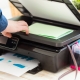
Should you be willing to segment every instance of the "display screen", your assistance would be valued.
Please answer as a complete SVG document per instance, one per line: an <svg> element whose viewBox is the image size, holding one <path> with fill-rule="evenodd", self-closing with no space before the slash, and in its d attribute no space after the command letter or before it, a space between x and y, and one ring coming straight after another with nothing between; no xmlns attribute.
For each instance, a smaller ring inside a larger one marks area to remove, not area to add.
<svg viewBox="0 0 80 80"><path fill-rule="evenodd" d="M0 43L2 44L6 44L8 39L7 37L1 36L0 37Z"/></svg>

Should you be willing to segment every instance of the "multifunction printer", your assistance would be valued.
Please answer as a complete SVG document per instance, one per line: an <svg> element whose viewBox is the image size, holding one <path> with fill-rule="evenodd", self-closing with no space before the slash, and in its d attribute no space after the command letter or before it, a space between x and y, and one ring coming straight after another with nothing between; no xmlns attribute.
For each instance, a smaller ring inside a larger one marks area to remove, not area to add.
<svg viewBox="0 0 80 80"><path fill-rule="evenodd" d="M29 27L36 24L36 23L39 24L43 25L43 27L41 31L39 32L43 32L43 29L47 30L47 33L50 33L51 30L49 28L54 27L53 30L54 33L54 31L58 32L53 35L56 35L61 34L62 30L66 32L66 34L64 35L53 38L50 36L41 35L36 33L29 33L28 35L23 31L11 34L14 36L10 39L7 39L7 43L6 45L0 44L0 50L3 52L1 53L6 52L8 51L17 53L32 57L40 61L40 65L41 69L48 70L46 71L56 72L64 68L69 65L70 61L69 62L70 57L70 53L67 47L68 44L69 46L73 45L75 41L79 40L80 36L80 15L77 9L71 1L67 0L8 0L23 14L20 16L18 16L11 19L16 21L23 20L29 25ZM65 31L67 30L65 29L69 30L69 33ZM37 29L38 25L37 24L36 29ZM58 27L58 29L54 29L57 27ZM42 27L41 25L40 29ZM47 26L48 27L48 31L47 28ZM1 38L2 40L2 35ZM45 25L45 29L44 27ZM13 40L13 44L12 42Z"/></svg>

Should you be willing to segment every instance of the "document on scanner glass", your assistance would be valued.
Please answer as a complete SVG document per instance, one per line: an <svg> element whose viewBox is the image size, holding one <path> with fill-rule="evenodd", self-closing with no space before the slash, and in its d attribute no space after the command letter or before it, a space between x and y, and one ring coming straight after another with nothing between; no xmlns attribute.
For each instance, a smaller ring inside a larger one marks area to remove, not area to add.
<svg viewBox="0 0 80 80"><path fill-rule="evenodd" d="M69 29L56 26L50 25L39 23L35 23L30 26L29 27L29 31L31 34L35 34L36 35L45 37L53 39L58 39L67 35L73 32L74 30Z"/></svg>

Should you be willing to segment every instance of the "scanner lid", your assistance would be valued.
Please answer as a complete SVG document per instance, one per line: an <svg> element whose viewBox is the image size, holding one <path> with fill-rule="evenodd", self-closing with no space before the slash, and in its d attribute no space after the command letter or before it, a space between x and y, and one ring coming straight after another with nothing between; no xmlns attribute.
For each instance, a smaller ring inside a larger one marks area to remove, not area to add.
<svg viewBox="0 0 80 80"><path fill-rule="evenodd" d="M64 27L69 26L69 27L73 27L76 25L77 25L76 28L77 26L79 30L79 27L80 23L79 21L80 21L79 13L72 3L68 0L10 0L15 6L16 7L24 14L31 16L31 20L33 16L33 18L38 18L46 20L52 20L53 22L55 21L65 23L67 23L66 25L64 24ZM63 37L56 40L57 39L52 39L36 35L32 34L29 34L28 36L24 33L23 32L17 33L15 34L18 34L21 38L32 41L40 43L45 44L52 46L58 47L62 47L78 39L79 39L80 35L80 29L78 32L78 30L74 30L71 34L68 35ZM24 19L22 20L26 19L24 20L28 21L26 16L25 16L22 18L21 16L19 19L19 21L21 17L21 19L21 20ZM24 11L23 9L24 7ZM70 25L71 24L73 25Z"/></svg>
<svg viewBox="0 0 80 80"><path fill-rule="evenodd" d="M72 0L18 0L26 9L27 11L28 9L28 13L32 15L34 17L36 17L50 20L57 21L61 22L75 25L80 26L80 15L77 9L73 4L71 1Z"/></svg>

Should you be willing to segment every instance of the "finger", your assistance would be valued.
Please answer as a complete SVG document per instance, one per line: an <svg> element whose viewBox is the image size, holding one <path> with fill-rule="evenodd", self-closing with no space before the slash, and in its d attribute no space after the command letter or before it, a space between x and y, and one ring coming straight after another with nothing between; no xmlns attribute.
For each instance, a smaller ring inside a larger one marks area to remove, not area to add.
<svg viewBox="0 0 80 80"><path fill-rule="evenodd" d="M28 26L18 26L16 32L23 31L27 33L25 34L29 34L29 30Z"/></svg>
<svg viewBox="0 0 80 80"><path fill-rule="evenodd" d="M25 26L23 26L23 30L27 33L25 34L29 34L29 28Z"/></svg>
<svg viewBox="0 0 80 80"><path fill-rule="evenodd" d="M1 34L5 36L7 37L10 38L12 37L11 33L5 32Z"/></svg>
<svg viewBox="0 0 80 80"><path fill-rule="evenodd" d="M28 26L27 22L23 21L18 21L19 25L26 26Z"/></svg>
<svg viewBox="0 0 80 80"><path fill-rule="evenodd" d="M21 31L25 31L27 35L28 33L29 35L29 30L28 26L20 26L19 25L18 32Z"/></svg>

